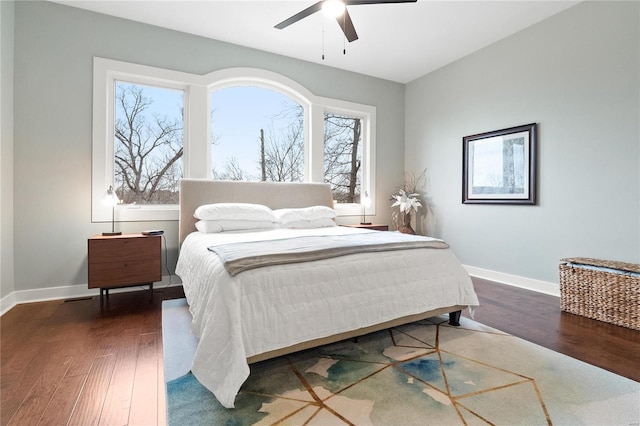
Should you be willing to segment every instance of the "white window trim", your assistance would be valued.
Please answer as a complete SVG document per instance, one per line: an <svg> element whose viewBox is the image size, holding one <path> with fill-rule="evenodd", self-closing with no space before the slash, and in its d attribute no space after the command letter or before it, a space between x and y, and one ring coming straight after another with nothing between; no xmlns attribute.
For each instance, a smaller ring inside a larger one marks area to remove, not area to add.
<svg viewBox="0 0 640 426"><path fill-rule="evenodd" d="M233 68L216 71L203 75L198 75L94 57L93 87L92 182L92 222L107 222L112 220L112 210L102 202L108 186L113 184L113 151L114 89L116 80L184 90L184 151L183 164L185 177L210 178L209 116L211 91L238 85L253 85L271 89L291 98L305 108L305 181L323 182L324 150L323 143L311 144L311 141L324 141L324 121L325 111L363 118L363 145L362 160L364 165L361 186L362 192L367 191L371 199L371 207L366 210L366 215L375 215L376 108L372 106L317 96L295 81L276 73L261 69L247 68ZM178 205L146 205L142 206L117 206L115 210L115 221L141 221L178 220ZM340 216L362 215L361 204L341 204L334 206Z"/></svg>

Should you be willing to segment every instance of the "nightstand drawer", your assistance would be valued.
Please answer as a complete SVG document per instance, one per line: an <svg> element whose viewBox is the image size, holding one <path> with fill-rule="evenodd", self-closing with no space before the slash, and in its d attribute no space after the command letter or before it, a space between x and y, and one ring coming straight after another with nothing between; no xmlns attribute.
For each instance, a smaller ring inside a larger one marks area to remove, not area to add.
<svg viewBox="0 0 640 426"><path fill-rule="evenodd" d="M89 256L90 262L97 262L101 263L106 262L132 261L159 258L161 254L161 242L160 237L151 237L125 238L93 239L89 240Z"/></svg>
<svg viewBox="0 0 640 426"><path fill-rule="evenodd" d="M89 288L104 288L157 282L162 280L161 273L161 261L159 256L154 259L150 259L142 261L133 261L129 260L114 262L89 263Z"/></svg>

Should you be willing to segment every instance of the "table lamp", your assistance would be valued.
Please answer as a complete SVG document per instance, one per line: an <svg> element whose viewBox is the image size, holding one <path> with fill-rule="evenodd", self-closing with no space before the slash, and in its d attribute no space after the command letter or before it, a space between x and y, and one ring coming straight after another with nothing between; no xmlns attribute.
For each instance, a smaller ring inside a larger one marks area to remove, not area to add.
<svg viewBox="0 0 640 426"><path fill-rule="evenodd" d="M106 193L104 200L104 205L111 206L112 210L112 228L111 232L103 232L102 235L105 236L111 236L120 235L123 233L114 231L115 213L115 207L120 201L112 185L110 185Z"/></svg>
<svg viewBox="0 0 640 426"><path fill-rule="evenodd" d="M359 223L362 225L371 225L371 222L366 222L366 209L370 207L371 205L371 198L369 197L367 192L365 191L363 196L361 197L362 213L362 221Z"/></svg>

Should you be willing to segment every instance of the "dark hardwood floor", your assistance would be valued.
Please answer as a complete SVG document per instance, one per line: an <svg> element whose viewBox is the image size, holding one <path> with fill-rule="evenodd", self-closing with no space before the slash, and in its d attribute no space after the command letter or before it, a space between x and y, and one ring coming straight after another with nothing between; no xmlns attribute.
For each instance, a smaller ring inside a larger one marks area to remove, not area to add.
<svg viewBox="0 0 640 426"><path fill-rule="evenodd" d="M145 290L123 293L112 293L104 309L100 308L99 297L62 301L55 301L18 305L0 318L0 420L0 424L31 425L43 424L50 425L154 425L166 423L161 327L161 301L184 296L181 286L155 290L152 302Z"/></svg>
<svg viewBox="0 0 640 426"><path fill-rule="evenodd" d="M557 297L474 278L474 287L481 303L474 316L476 321L545 347L634 380L640 382L640 332L630 329L579 316L561 311L559 298ZM462 314L468 317L468 311Z"/></svg>
<svg viewBox="0 0 640 426"><path fill-rule="evenodd" d="M0 318L0 420L2 425L70 424L79 425L153 425L166 423L161 328L161 300L184 297L180 286L155 291L152 302L145 291L110 294L109 304L101 311L98 297L64 301L55 301L18 305ZM485 324L640 382L640 332L635 331L561 312L558 298L481 280L473 279L482 306L476 310L475 319Z"/></svg>

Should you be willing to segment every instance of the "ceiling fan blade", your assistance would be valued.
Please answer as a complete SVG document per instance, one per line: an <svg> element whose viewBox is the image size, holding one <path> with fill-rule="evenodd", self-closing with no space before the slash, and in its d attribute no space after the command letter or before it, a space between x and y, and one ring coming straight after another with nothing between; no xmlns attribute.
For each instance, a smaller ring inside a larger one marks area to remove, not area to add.
<svg viewBox="0 0 640 426"><path fill-rule="evenodd" d="M417 0L344 0L345 5L355 5L378 4L385 4L402 3L406 3L417 2Z"/></svg>
<svg viewBox="0 0 640 426"><path fill-rule="evenodd" d="M321 10L323 5L323 0L318 1L318 2L277 24L274 28L283 29ZM358 36L348 11L346 8L342 16L336 18L336 19L349 42L352 42L358 39ZM345 5L356 5L379 4L408 3L417 2L417 0L343 0Z"/></svg>
<svg viewBox="0 0 640 426"><path fill-rule="evenodd" d="M280 23L274 26L278 29L283 29L298 21L319 11L322 9L322 1L320 1L292 16L286 19Z"/></svg>
<svg viewBox="0 0 640 426"><path fill-rule="evenodd" d="M346 8L342 16L336 17L336 19L346 37L349 42L352 42L358 39L358 36L348 11Z"/></svg>

